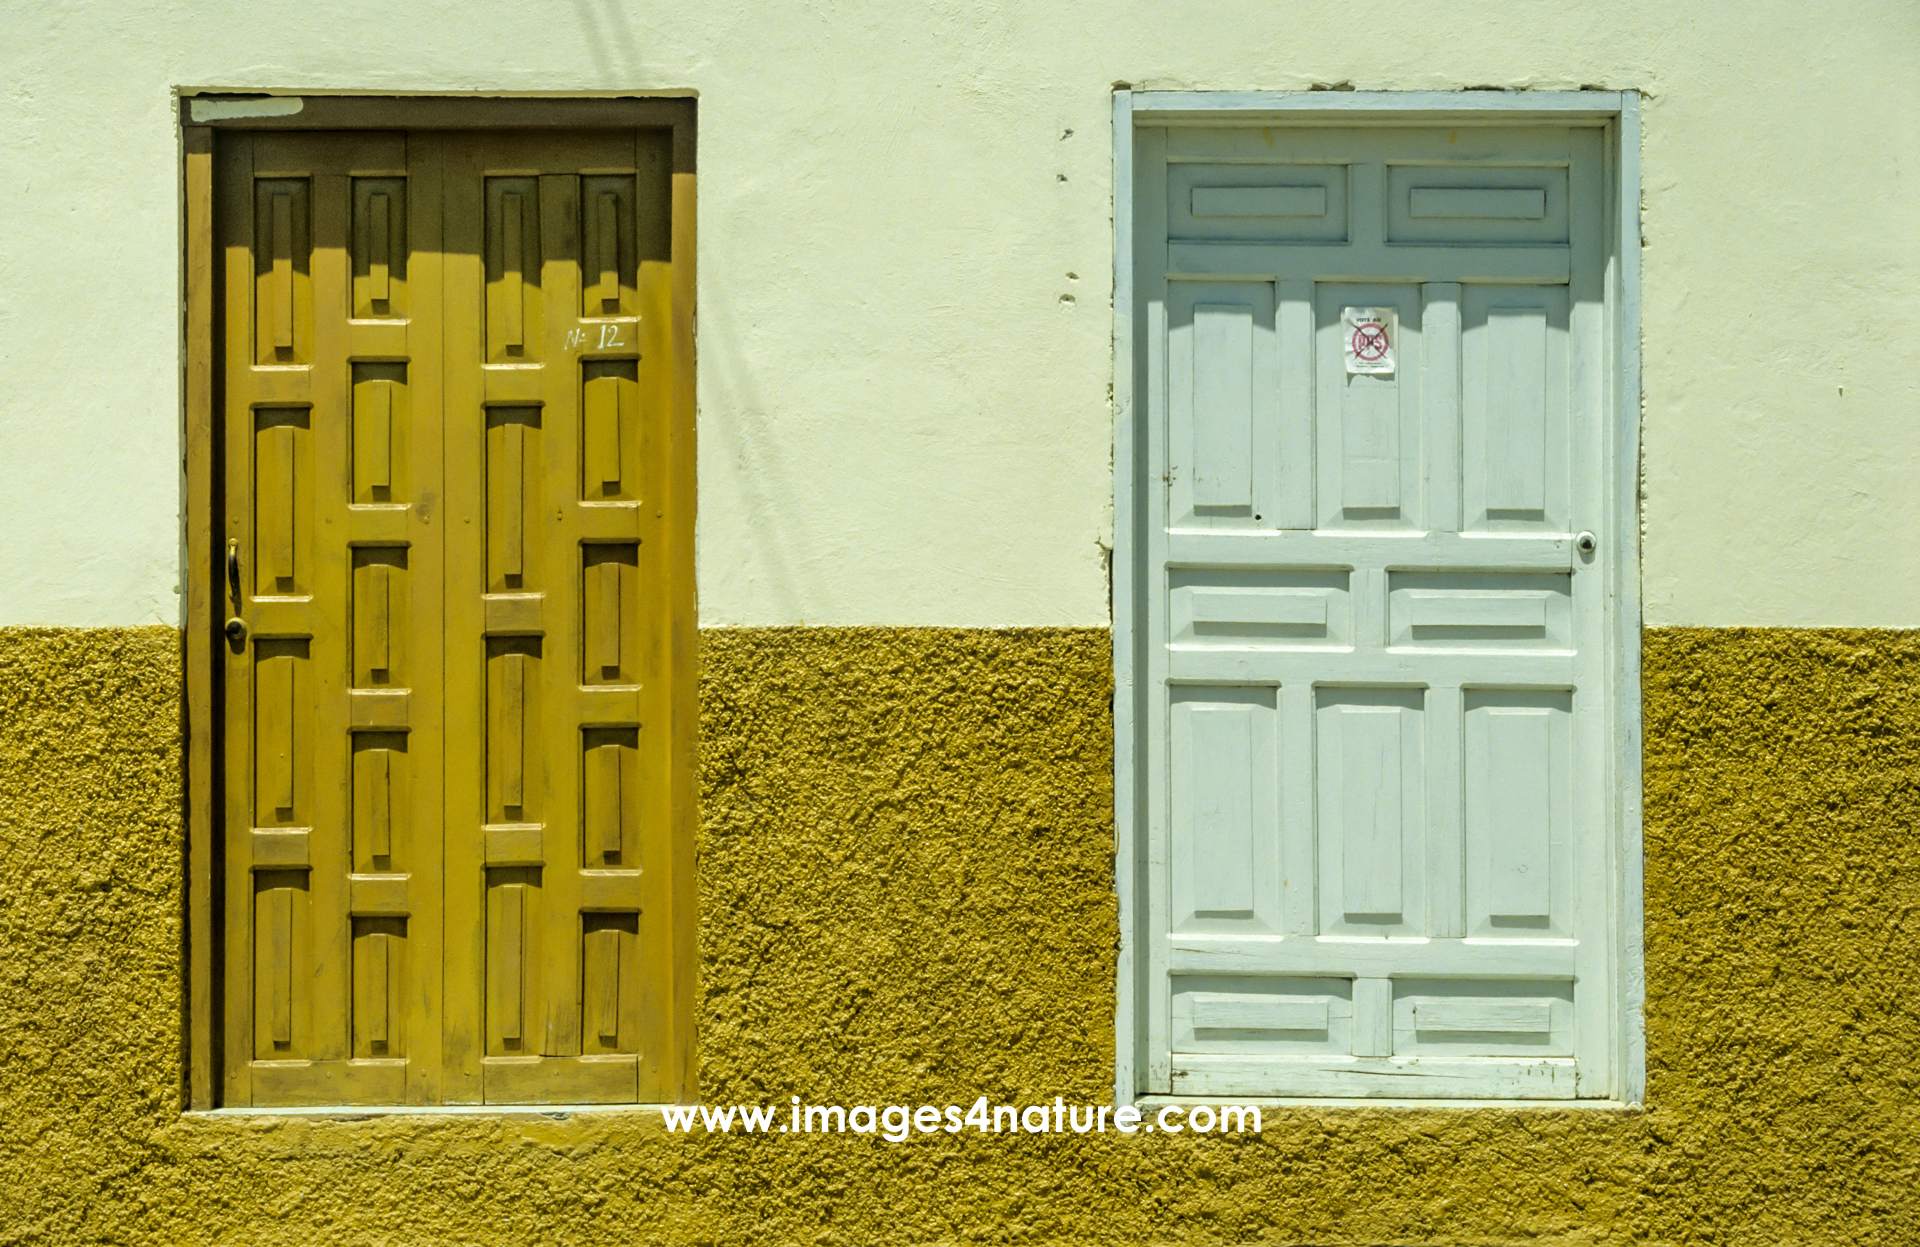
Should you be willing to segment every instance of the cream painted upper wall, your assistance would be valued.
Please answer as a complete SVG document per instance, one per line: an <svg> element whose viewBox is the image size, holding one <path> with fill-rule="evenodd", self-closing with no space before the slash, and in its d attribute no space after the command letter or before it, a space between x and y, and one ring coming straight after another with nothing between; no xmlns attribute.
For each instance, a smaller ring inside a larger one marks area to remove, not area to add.
<svg viewBox="0 0 1920 1247"><path fill-rule="evenodd" d="M0 117L0 470L0 623L111 624L178 619L179 224L175 89L582 92L695 89L700 100L700 592L703 623L1102 624L1108 619L1102 545L1110 539L1111 86L1288 90L1344 81L1365 89L1638 87L1645 102L1645 610L1649 624L1920 625L1920 435L1920 189L1920 7L1907 0L1728 0L1709 4L1482 1L1365 11L1347 2L720 3L654 7L600 0L459 5L408 0L337 4L210 0L192 6L87 0L9 13Z"/></svg>

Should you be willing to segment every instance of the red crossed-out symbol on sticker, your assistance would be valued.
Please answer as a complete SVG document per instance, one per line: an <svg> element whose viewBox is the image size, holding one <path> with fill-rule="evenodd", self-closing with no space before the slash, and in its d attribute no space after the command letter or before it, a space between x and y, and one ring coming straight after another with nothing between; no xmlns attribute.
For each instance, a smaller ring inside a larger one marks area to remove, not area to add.
<svg viewBox="0 0 1920 1247"><path fill-rule="evenodd" d="M1384 358L1389 348L1389 341L1385 326L1377 324L1363 324L1356 327L1352 336L1351 348L1356 358L1364 362L1376 362Z"/></svg>

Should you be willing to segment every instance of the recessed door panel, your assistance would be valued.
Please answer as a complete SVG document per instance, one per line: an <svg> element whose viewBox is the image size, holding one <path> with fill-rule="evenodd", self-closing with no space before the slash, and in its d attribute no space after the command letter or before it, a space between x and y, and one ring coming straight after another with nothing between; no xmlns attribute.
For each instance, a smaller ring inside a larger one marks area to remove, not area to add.
<svg viewBox="0 0 1920 1247"><path fill-rule="evenodd" d="M1423 980L1411 977L1394 983L1394 1055L1427 1058L1545 1057L1564 1058L1574 1055L1574 984L1564 981Z"/></svg>
<svg viewBox="0 0 1920 1247"><path fill-rule="evenodd" d="M1324 934L1416 935L1423 931L1426 842L1426 794L1423 722L1424 700L1419 690L1335 688L1320 689L1317 714L1316 759L1319 780L1315 814L1321 894L1320 930Z"/></svg>
<svg viewBox="0 0 1920 1247"><path fill-rule="evenodd" d="M1352 631L1349 572L1313 569L1241 570L1177 567L1169 569L1171 644L1188 648L1266 648L1312 646L1343 646L1350 643Z"/></svg>
<svg viewBox="0 0 1920 1247"><path fill-rule="evenodd" d="M1572 576L1562 572L1394 572L1388 575L1390 644L1396 647L1427 649L1542 652L1573 649Z"/></svg>
<svg viewBox="0 0 1920 1247"><path fill-rule="evenodd" d="M1319 527L1323 528L1412 529L1423 525L1428 433L1422 415L1421 297L1418 285L1352 285L1327 283L1315 288L1316 376L1314 434L1318 460ZM1394 315L1389 346L1393 372L1353 373L1345 364L1351 335L1342 314L1346 308L1391 309Z"/></svg>
<svg viewBox="0 0 1920 1247"><path fill-rule="evenodd" d="M1168 485L1175 513L1186 524L1211 527L1251 527L1261 523L1275 498L1278 417L1273 286L1265 282L1183 286L1176 291L1169 333L1172 426L1169 452L1174 468Z"/></svg>
<svg viewBox="0 0 1920 1247"><path fill-rule="evenodd" d="M1172 1000L1175 1042L1182 1053L1291 1056L1345 1054L1351 1051L1352 981L1345 978L1184 976L1173 979Z"/></svg>
<svg viewBox="0 0 1920 1247"><path fill-rule="evenodd" d="M1275 689L1182 687L1175 692L1172 717L1172 787L1176 807L1183 815L1172 872L1177 929L1273 932L1281 928L1279 885L1279 772Z"/></svg>
<svg viewBox="0 0 1920 1247"><path fill-rule="evenodd" d="M1566 935L1572 928L1572 696L1562 691L1474 689L1464 698L1464 824L1467 859L1467 904L1469 931L1479 935L1519 938Z"/></svg>
<svg viewBox="0 0 1920 1247"><path fill-rule="evenodd" d="M1167 212L1170 237L1185 239L1233 239L1305 242L1344 241L1349 223L1347 171L1342 165L1276 164L1179 164L1169 166Z"/></svg>
<svg viewBox="0 0 1920 1247"><path fill-rule="evenodd" d="M1565 167L1395 165L1391 166L1388 179L1388 237L1395 243L1565 243L1569 235L1568 172Z"/></svg>
<svg viewBox="0 0 1920 1247"><path fill-rule="evenodd" d="M1468 532L1564 532L1568 530L1569 475L1568 408L1569 399L1568 308L1565 288L1467 287L1462 298L1461 486Z"/></svg>

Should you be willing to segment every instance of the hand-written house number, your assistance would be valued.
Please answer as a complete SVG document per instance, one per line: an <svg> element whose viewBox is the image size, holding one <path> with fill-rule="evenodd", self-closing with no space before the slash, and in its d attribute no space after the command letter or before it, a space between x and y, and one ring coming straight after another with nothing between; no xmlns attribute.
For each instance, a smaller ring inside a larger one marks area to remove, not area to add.
<svg viewBox="0 0 1920 1247"><path fill-rule="evenodd" d="M596 335L592 326L582 326L569 331L566 341L567 349L589 349L600 350L616 348L628 345L621 339L625 326L617 324L600 324Z"/></svg>

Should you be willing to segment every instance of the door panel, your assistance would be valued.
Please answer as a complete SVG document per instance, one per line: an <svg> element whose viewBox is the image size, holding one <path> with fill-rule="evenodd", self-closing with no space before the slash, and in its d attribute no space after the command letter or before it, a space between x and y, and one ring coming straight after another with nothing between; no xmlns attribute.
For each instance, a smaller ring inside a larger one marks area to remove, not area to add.
<svg viewBox="0 0 1920 1247"><path fill-rule="evenodd" d="M1176 930L1276 932L1282 928L1276 808L1279 797L1275 713L1277 690L1270 688L1210 688L1190 686L1176 690L1172 719L1173 756L1171 778L1177 808L1188 816L1177 839L1172 884Z"/></svg>
<svg viewBox="0 0 1920 1247"><path fill-rule="evenodd" d="M1340 688L1319 688L1315 762L1318 773L1315 821L1319 832L1321 898L1319 930L1323 935L1425 935L1424 883L1427 834L1422 690Z"/></svg>
<svg viewBox="0 0 1920 1247"><path fill-rule="evenodd" d="M647 860L668 812L646 794L668 765L662 600L640 590L667 574L664 514L646 504L664 491L664 441L643 425L639 392L665 363L647 336L662 307L666 240L652 222L663 218L667 149L646 137L564 133L535 136L463 135L448 141L448 305L485 306L486 318L448 318L449 410L471 414L447 424L449 522L488 536L451 554L447 654L452 680L448 729L484 759L486 774L448 792L449 1000L468 1000L448 1030L459 1099L492 1102L625 1102L659 1094L662 1056L637 1021L664 1011L666 995L653 981L669 945L665 862Z"/></svg>
<svg viewBox="0 0 1920 1247"><path fill-rule="evenodd" d="M232 646L225 674L228 935L227 1098L230 1103L400 1102L434 1097L436 1054L396 1046L399 1035L432 1031L428 1002L437 972L438 848L419 844L419 828L437 826L440 746L436 707L439 601L436 547L407 483L438 455L421 447L402 381L410 368L435 368L438 333L394 312L391 253L384 317L355 320L355 252L375 256L364 209L356 221L356 187L385 187L388 233L406 217L402 201L410 170L403 136L305 134L222 138L220 237L226 252L226 500L230 611L250 627L245 642ZM374 996L386 998L381 1054L373 1053ZM363 328L384 330L375 360Z"/></svg>
<svg viewBox="0 0 1920 1247"><path fill-rule="evenodd" d="M1599 590L1611 551L1578 555L1574 534L1610 531L1602 409L1607 361L1601 324L1600 145L1596 130L1518 126L1285 130L1176 127L1141 144L1145 167L1166 186L1164 251L1141 267L1160 341L1150 343L1149 531L1148 796L1155 945L1149 952L1148 1091L1203 1094L1570 1097L1610 1077L1610 796L1602 790L1609 606ZM1351 316L1366 314L1391 326L1391 369L1357 367Z"/></svg>
<svg viewBox="0 0 1920 1247"><path fill-rule="evenodd" d="M1189 525L1208 527L1252 527L1279 504L1280 483L1268 467L1279 462L1274 442L1280 427L1272 373L1275 366L1273 286L1269 283L1223 283L1186 287L1170 311L1177 325L1169 348L1172 454L1187 467L1172 504Z"/></svg>
<svg viewBox="0 0 1920 1247"><path fill-rule="evenodd" d="M1466 532L1566 532L1570 466L1568 434L1568 301L1566 287L1468 286L1462 298L1462 488Z"/></svg>
<svg viewBox="0 0 1920 1247"><path fill-rule="evenodd" d="M1421 299L1418 286L1322 283L1315 286L1315 390L1311 406L1319 456L1319 528L1410 529L1421 526L1426 478L1420 380ZM1346 374L1340 309L1344 307L1392 308L1396 314L1398 371L1384 375Z"/></svg>
<svg viewBox="0 0 1920 1247"><path fill-rule="evenodd" d="M219 231L225 253L225 514L231 554L228 614L247 623L226 664L227 1103L625 1102L678 1097L665 1049L672 1003L671 790L685 759L672 751L668 633L686 596L674 592L665 504L672 377L669 148L666 131L223 134L218 155Z"/></svg>
<svg viewBox="0 0 1920 1247"><path fill-rule="evenodd" d="M1570 847L1572 800L1572 700L1565 691L1475 690L1465 698L1464 747L1467 929L1471 935L1491 937L1530 933L1566 936L1573 931L1572 865Z"/></svg>

